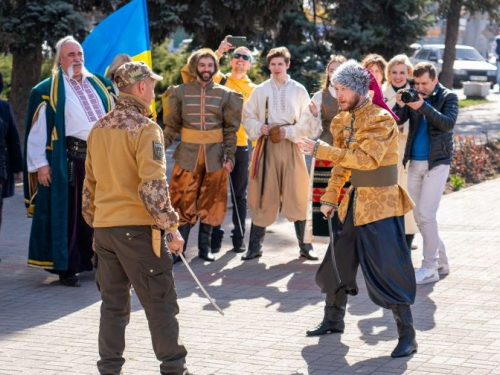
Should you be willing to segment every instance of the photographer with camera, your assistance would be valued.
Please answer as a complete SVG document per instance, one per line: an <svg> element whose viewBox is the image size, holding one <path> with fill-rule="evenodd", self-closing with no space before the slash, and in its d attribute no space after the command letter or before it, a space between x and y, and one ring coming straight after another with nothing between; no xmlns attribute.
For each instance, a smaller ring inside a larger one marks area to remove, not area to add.
<svg viewBox="0 0 500 375"><path fill-rule="evenodd" d="M440 202L449 173L453 150L453 130L458 114L458 99L457 95L443 86L438 82L436 69L431 63L421 62L414 67L414 82L409 89L397 91L396 104L393 110L400 119L399 125L409 120L410 125L403 163L404 167L410 161L408 169L408 188L411 198L415 201L414 216L423 238L423 253L424 257L421 268L416 271L416 284L424 284L439 281L439 274L449 274L449 267L444 244L439 236L436 217Z"/></svg>

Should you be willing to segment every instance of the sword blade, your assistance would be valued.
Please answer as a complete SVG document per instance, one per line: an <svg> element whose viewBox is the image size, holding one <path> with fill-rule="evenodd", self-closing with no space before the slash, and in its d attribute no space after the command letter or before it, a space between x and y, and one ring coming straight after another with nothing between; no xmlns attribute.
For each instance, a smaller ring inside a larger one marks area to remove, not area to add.
<svg viewBox="0 0 500 375"><path fill-rule="evenodd" d="M332 222L332 217L327 218L328 222L328 226L330 238L330 246L332 262L333 270L334 275L337 282L339 285L341 282L340 275L337 267L334 248L334 238Z"/></svg>
<svg viewBox="0 0 500 375"><path fill-rule="evenodd" d="M224 316L224 312L222 310L217 304L215 301L204 288L192 269L190 267L182 253L178 253L182 261L193 278L203 293L213 306L220 314Z"/></svg>
<svg viewBox="0 0 500 375"><path fill-rule="evenodd" d="M239 213L237 205L235 193L234 188L232 181L231 174L229 174L229 181L231 189L233 200L233 205L236 211L240 232L242 237L243 237L244 233L242 228L242 224Z"/></svg>

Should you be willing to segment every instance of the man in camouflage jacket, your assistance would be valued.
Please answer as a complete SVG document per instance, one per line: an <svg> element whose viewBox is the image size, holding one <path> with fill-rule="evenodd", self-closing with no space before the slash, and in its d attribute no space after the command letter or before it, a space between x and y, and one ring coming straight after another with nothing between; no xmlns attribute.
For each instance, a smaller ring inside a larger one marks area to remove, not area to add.
<svg viewBox="0 0 500 375"><path fill-rule="evenodd" d="M149 104L154 97L154 82L162 79L141 62L129 62L121 66L114 74L120 93L116 108L97 122L89 135L83 198L83 215L87 223L94 228L95 241L94 248L99 260L96 276L96 282L102 298L101 315L99 334L99 353L101 358L97 364L100 374L119 374L124 363L123 352L125 348L125 329L130 317L130 289L132 285L146 313L156 356L161 362L160 368L161 374L189 374L185 364L186 350L179 340L179 326L175 316L179 312L172 271L173 260L170 251L177 253L182 251L184 241L177 230L178 217L171 205L166 176L166 162L161 128L147 117L151 114ZM160 238L160 229L165 235Z"/></svg>

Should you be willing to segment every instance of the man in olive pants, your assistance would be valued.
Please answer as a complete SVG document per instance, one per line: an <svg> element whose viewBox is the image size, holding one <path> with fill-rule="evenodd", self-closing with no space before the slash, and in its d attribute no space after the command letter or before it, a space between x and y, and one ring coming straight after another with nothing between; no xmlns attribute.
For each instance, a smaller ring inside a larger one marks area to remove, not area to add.
<svg viewBox="0 0 500 375"><path fill-rule="evenodd" d="M119 375L125 361L123 354L125 347L125 330L130 318L130 288L133 287L146 314L156 357L161 363L159 372L163 375L188 375L185 359L187 352L179 338L179 326L176 317L179 311L172 272L173 261L171 251L177 254L182 251L184 242L178 230L178 216L171 205L166 175L166 162L161 128L147 117L150 113L149 105L154 97L154 82L162 79L141 62L128 62L115 71L115 80L120 90L120 96L114 110L97 122L90 133L87 141L86 178L84 183L82 213L87 223L94 228L94 249L99 260L96 278L96 282L102 298L99 338L99 353L101 358L96 364L101 375Z"/></svg>

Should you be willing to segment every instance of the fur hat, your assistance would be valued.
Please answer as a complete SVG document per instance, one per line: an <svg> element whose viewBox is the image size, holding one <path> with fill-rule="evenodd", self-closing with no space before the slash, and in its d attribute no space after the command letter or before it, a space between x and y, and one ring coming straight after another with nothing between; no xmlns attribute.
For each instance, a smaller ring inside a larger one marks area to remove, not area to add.
<svg viewBox="0 0 500 375"><path fill-rule="evenodd" d="M368 94L371 77L369 73L356 61L351 59L344 63L339 66L336 70L334 74L331 79L332 84L338 84L342 86L346 87L352 90L357 94L361 96L365 96Z"/></svg>

